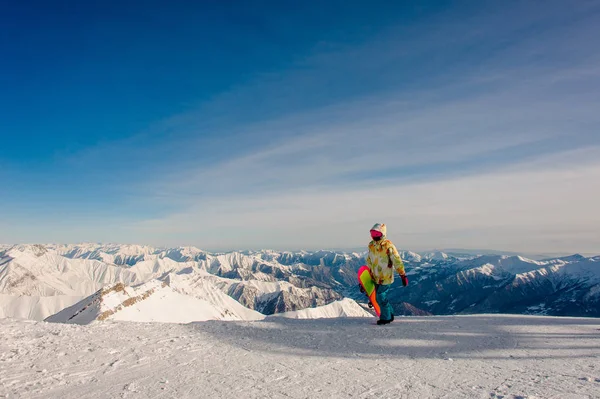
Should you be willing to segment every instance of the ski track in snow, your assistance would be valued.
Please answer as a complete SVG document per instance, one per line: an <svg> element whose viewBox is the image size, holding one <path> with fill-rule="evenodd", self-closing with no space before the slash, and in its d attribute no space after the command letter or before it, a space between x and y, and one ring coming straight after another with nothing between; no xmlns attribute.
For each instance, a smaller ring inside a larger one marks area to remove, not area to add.
<svg viewBox="0 0 600 399"><path fill-rule="evenodd" d="M107 321L84 326L6 319L0 321L0 397L19 398L198 398L487 398L503 399L578 398L600 398L600 319L497 315L420 317L400 318L389 326L376 326L373 319L358 318L306 320L275 318L266 321L238 322L211 321L187 324L136 323Z"/></svg>

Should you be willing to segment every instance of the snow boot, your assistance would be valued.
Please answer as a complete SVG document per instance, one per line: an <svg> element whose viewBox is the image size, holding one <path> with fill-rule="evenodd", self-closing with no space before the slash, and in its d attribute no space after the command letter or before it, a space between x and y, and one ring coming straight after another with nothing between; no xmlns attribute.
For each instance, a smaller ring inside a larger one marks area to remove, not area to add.
<svg viewBox="0 0 600 399"><path fill-rule="evenodd" d="M392 313L390 320L380 319L377 321L377 325L383 325L388 324L394 321L394 316Z"/></svg>

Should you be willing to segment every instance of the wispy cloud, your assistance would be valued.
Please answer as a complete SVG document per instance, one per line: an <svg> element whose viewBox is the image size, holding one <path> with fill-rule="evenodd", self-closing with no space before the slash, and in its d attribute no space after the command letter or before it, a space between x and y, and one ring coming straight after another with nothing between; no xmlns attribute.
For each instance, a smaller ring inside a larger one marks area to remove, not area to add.
<svg viewBox="0 0 600 399"><path fill-rule="evenodd" d="M245 153L228 153L227 144L223 146L221 159L213 163L196 166L191 161L185 169L176 171L161 183L151 182L149 191L168 197L205 197L269 190L279 190L297 187L342 186L389 179L426 179L452 173L476 173L486 168L497 167L542 155L580 148L600 143L594 127L600 125L600 117L596 111L600 105L600 99L591 97L572 103L563 100L572 93L561 88L553 91L548 81L561 82L566 71L562 70L558 73L531 77L529 81L505 81L483 94L477 93L455 100L440 101L426 96L411 100L403 97L370 99L272 122L252 125L246 132L247 136L269 134L273 139L262 148ZM436 95L448 97L447 88L441 88ZM292 136L277 134L288 129L296 133ZM586 77L587 84L600 82Z"/></svg>
<svg viewBox="0 0 600 399"><path fill-rule="evenodd" d="M369 224L384 220L404 247L495 247L525 251L565 250L598 251L595 204L600 203L598 187L600 147L600 44L597 40L600 7L594 2L583 2L566 12L560 1L544 6L493 4L462 16L449 9L417 24L388 28L359 43L319 43L311 54L299 56L286 70L269 71L155 125L133 137L92 148L68 158L64 164L69 169L95 170L104 180L97 191L107 187L124 193L115 215L137 206L148 210L144 216L129 217L120 225L99 220L96 232L83 232L85 237L111 236L118 240L172 244L191 244L213 248L252 247L316 247L360 245ZM80 234L70 226L62 231L65 238Z"/></svg>
<svg viewBox="0 0 600 399"><path fill-rule="evenodd" d="M512 165L504 170L426 182L372 184L366 188L350 187L344 188L332 187L315 190L298 189L292 191L205 200L181 213L131 226L134 235L145 235L166 240L200 242L211 248L238 248L240 241L251 247L264 246L265 241L278 248L321 247L325 246L348 247L359 245L374 221L385 221L390 227L390 235L404 248L445 247L491 247L528 251L564 250L595 251L600 217L597 211L600 189L594 182L600 181L600 147L555 156L548 156L535 162Z"/></svg>
<svg viewBox="0 0 600 399"><path fill-rule="evenodd" d="M186 168L145 187L158 201L177 202L186 210L139 225L139 230L163 235L165 240L195 237L192 241L214 247L257 246L267 242L274 246L356 246L368 225L380 219L398 227L397 237L401 237L407 247L459 246L466 247L498 247L521 250L575 249L598 250L592 234L598 222L592 205L600 201L600 193L593 183L599 176L598 164L589 160L597 156L600 97L600 59L564 38L564 31L544 45L535 38L506 47L475 68L467 68L450 79L447 75L433 87L392 91L341 101L334 105L245 126L243 135L265 140L263 148L229 154L225 145L222 159L209 165L189 163ZM590 39L589 20L586 25L559 27L577 37ZM335 54L335 64L346 64L357 57L355 48L349 54ZM509 57L525 57L528 62L506 61ZM534 62L538 56L552 56L548 62ZM377 53L385 53L380 40L376 42ZM215 231L227 232L223 237L212 237ZM372 48L362 48L366 60ZM331 59L324 55L319 61L329 63ZM566 55L572 58L566 63L559 58Z"/></svg>

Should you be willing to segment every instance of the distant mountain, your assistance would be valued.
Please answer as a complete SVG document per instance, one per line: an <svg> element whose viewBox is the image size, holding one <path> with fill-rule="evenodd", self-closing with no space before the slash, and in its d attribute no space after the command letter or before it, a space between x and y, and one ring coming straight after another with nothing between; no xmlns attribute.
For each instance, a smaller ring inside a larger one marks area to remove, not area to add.
<svg viewBox="0 0 600 399"><path fill-rule="evenodd" d="M585 316L600 316L600 261L598 257L588 258L577 256L540 261L536 261L519 256L493 256L485 255L466 260L457 260L427 263L407 263L407 269L411 284L403 289L395 282L397 289L392 290L391 301L397 303L406 302L434 314L481 313L510 313Z"/></svg>
<svg viewBox="0 0 600 399"><path fill-rule="evenodd" d="M337 318L338 317L373 317L373 314L370 313L363 308L353 300L346 297L345 299L333 302L327 305L299 310L275 314L269 317L281 317L299 319Z"/></svg>
<svg viewBox="0 0 600 399"><path fill-rule="evenodd" d="M266 315L283 312L325 305L333 301L343 299L342 295L331 289L325 289L314 286L310 287L298 287L286 281L280 281L268 282L255 280L245 281L240 281L229 279L222 279L216 284L225 292L233 298L249 308L254 309Z"/></svg>
<svg viewBox="0 0 600 399"><path fill-rule="evenodd" d="M47 248L55 251L59 254L68 258L98 260L107 263L122 266L127 265L131 266L143 260L151 259L156 256L162 251L149 246L133 245L107 244L79 244L77 245L46 245Z"/></svg>
<svg viewBox="0 0 600 399"><path fill-rule="evenodd" d="M406 302L403 302L398 304L394 304L394 314L401 316L432 316L432 313L426 311L418 308Z"/></svg>
<svg viewBox="0 0 600 399"><path fill-rule="evenodd" d="M217 292L250 309L265 315L321 307L348 297L364 303L365 298L357 289L356 272L364 262L365 252L305 251L294 252L273 250L212 253L193 247L163 248L129 245L78 244L74 245L20 245L2 248L0 255L0 307L8 317L32 315L38 319L52 309L68 305L118 283L132 287L154 280L164 282L177 293L204 300L207 292ZM600 316L600 258L577 255L539 260L533 260L522 256L453 254L439 251L424 253L400 251L411 283L405 289L396 280L389 296L397 315L455 314L472 313L511 313L586 316Z"/></svg>
<svg viewBox="0 0 600 399"><path fill-rule="evenodd" d="M129 269L97 260L69 259L42 245L19 245L6 250L0 260L0 293L9 295L44 296L51 296L60 295L75 296L88 295L106 285L121 282L128 284L139 282L138 276Z"/></svg>

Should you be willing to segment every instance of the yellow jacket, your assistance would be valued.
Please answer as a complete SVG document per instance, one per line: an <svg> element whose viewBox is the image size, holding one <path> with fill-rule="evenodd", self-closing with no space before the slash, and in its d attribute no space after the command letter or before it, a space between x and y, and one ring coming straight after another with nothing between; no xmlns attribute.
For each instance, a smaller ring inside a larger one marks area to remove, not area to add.
<svg viewBox="0 0 600 399"><path fill-rule="evenodd" d="M394 269L401 275L405 275L404 265L396 248L392 242L386 238L386 229L385 224L380 224L375 229L382 232L383 236L379 241L371 241L369 244L369 250L366 259L367 265L370 269L375 283L382 285L388 285L393 283L394 279L393 269Z"/></svg>

